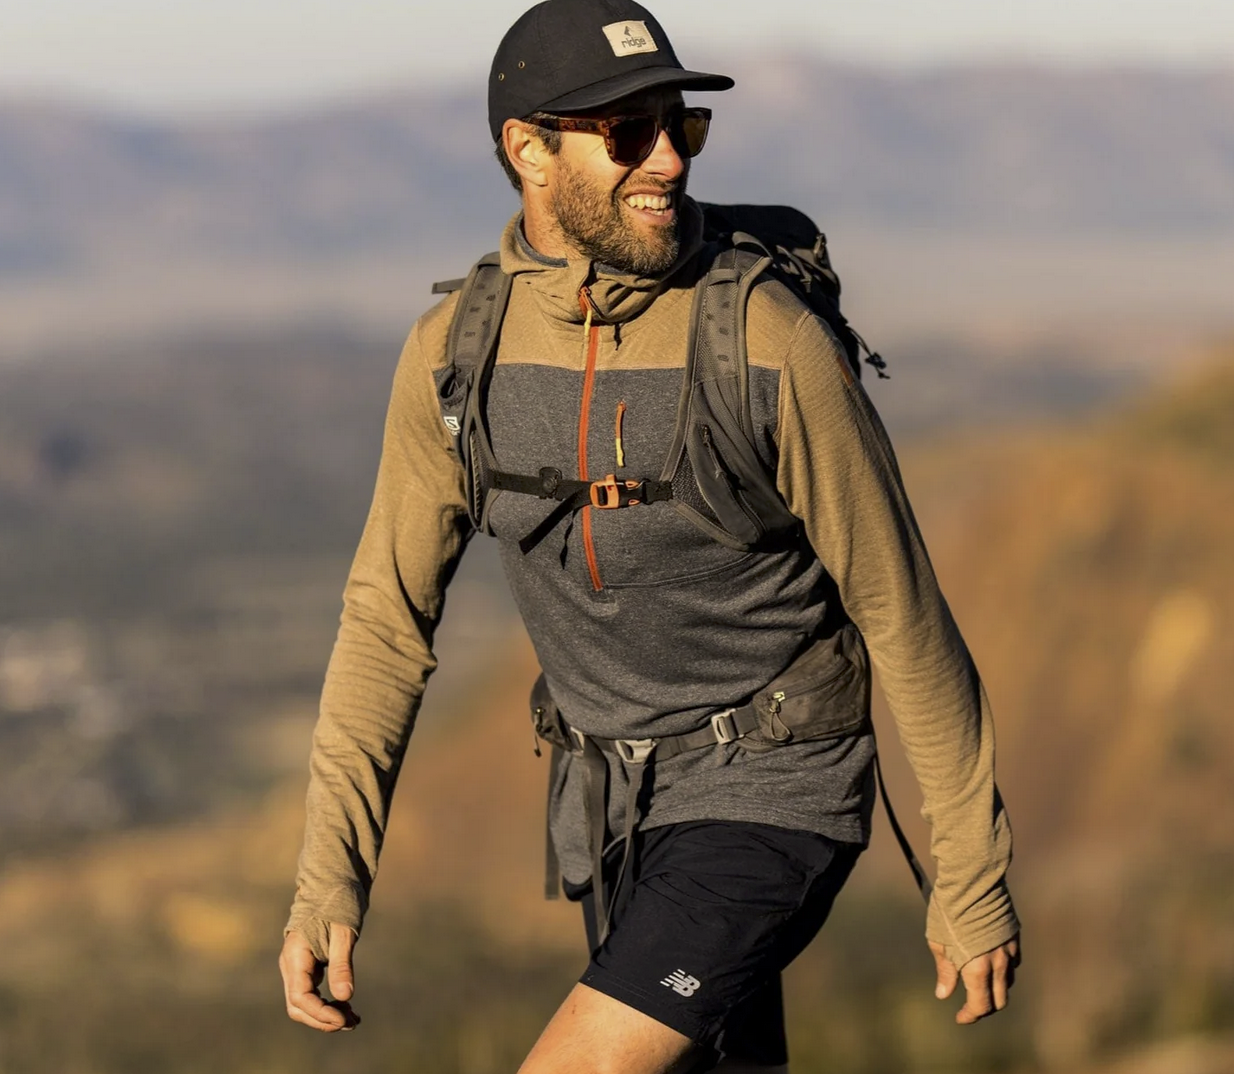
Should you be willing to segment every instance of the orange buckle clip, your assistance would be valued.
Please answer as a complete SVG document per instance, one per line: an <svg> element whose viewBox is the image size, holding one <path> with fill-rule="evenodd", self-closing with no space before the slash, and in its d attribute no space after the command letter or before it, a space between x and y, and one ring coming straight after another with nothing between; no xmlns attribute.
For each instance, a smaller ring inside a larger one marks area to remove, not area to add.
<svg viewBox="0 0 1234 1074"><path fill-rule="evenodd" d="M639 504L640 500L632 499L626 500L623 505L621 498L622 489L631 490L638 487L639 482L633 481L618 482L614 474L609 474L603 479L592 482L590 492L591 504L600 509L615 509L623 506Z"/></svg>

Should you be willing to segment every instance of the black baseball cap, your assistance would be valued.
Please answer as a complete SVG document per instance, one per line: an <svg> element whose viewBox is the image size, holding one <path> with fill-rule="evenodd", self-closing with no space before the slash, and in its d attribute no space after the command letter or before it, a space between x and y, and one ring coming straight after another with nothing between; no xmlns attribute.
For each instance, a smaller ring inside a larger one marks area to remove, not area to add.
<svg viewBox="0 0 1234 1074"><path fill-rule="evenodd" d="M685 90L728 90L735 84L728 76L684 70L660 24L648 10L632 0L544 0L518 19L504 37L496 52L489 80L489 122L494 141L500 140L503 123L510 118L520 119L538 111L557 113L578 112L604 105L634 93L667 85Z"/></svg>

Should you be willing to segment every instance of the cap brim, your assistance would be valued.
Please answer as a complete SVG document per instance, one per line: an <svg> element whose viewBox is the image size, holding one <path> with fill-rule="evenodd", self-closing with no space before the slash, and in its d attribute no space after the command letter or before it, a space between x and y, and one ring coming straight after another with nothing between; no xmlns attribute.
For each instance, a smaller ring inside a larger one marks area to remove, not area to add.
<svg viewBox="0 0 1234 1074"><path fill-rule="evenodd" d="M734 80L728 76L690 71L675 67L649 67L639 69L584 87L545 103L538 109L547 112L576 112L607 105L628 96L651 89L666 87L700 91L721 91L733 88Z"/></svg>

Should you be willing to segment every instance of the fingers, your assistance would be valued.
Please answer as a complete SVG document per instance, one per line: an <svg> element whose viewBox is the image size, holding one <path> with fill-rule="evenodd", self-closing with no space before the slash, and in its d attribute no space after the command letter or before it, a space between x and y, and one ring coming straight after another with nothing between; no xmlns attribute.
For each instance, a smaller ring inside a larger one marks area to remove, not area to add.
<svg viewBox="0 0 1234 1074"><path fill-rule="evenodd" d="M963 1025L972 1024L995 1011L995 1004L992 982L993 970L991 955L982 955L965 964L961 971L966 993L965 1003L956 1016L956 1023Z"/></svg>
<svg viewBox="0 0 1234 1074"><path fill-rule="evenodd" d="M339 925L331 925L330 930L329 959L327 977L330 993L336 1001L350 1001L354 992L354 976L352 966L352 953L356 940L356 933L350 928Z"/></svg>
<svg viewBox="0 0 1234 1074"><path fill-rule="evenodd" d="M993 996L996 1011L1004 1009L1009 1001L1009 992L1014 983L1015 971L1019 963L1019 947L1018 940L1014 939L991 953L993 964Z"/></svg>
<svg viewBox="0 0 1234 1074"><path fill-rule="evenodd" d="M928 945L935 960L937 978L935 992L936 998L943 1000L947 999L953 994L959 977L958 972L953 962L946 956L944 946L931 940Z"/></svg>
<svg viewBox="0 0 1234 1074"><path fill-rule="evenodd" d="M1014 971L1019 962L1019 949L1018 940L1014 939L990 952L973 959L964 965L960 972L966 988L966 1002L956 1017L957 1023L963 1025L972 1024L987 1016L1005 1008L1009 1000L1009 992L1014 982Z"/></svg>
<svg viewBox="0 0 1234 1074"><path fill-rule="evenodd" d="M323 1017L317 1017L312 1012L313 1004L304 1002L303 997L299 999L293 998L288 1001L287 1012L290 1019L321 1032L331 1033L351 1029L343 1012L317 999L316 1003L322 1010Z"/></svg>
<svg viewBox="0 0 1234 1074"><path fill-rule="evenodd" d="M992 965L991 986L994 1009L1002 1011L1007 1005L1012 972L1009 958L1006 953L1000 950L992 955Z"/></svg>
<svg viewBox="0 0 1234 1074"><path fill-rule="evenodd" d="M315 957L307 940L294 931L288 933L279 961L280 972L283 980L287 1014L292 1020L323 1032L334 1032L351 1029L360 1022L347 1002L329 1003L323 1000L317 990L321 977L322 966Z"/></svg>

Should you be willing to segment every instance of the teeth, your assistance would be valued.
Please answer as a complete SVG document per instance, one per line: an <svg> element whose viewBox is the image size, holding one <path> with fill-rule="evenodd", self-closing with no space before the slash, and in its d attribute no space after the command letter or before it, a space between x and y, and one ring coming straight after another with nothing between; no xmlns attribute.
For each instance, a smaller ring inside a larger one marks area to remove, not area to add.
<svg viewBox="0 0 1234 1074"><path fill-rule="evenodd" d="M627 204L636 209L645 209L655 211L665 211L670 207L671 197L664 195L635 194L628 196L625 200Z"/></svg>

